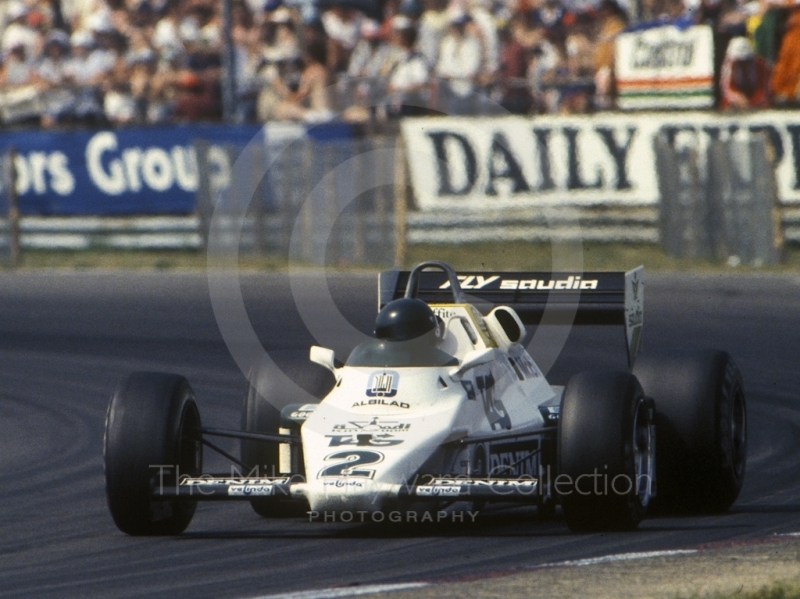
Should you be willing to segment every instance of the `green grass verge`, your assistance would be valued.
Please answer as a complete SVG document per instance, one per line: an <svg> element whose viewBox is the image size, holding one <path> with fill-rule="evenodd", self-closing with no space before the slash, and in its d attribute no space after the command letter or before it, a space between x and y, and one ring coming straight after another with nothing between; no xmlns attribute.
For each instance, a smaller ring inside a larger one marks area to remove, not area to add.
<svg viewBox="0 0 800 599"><path fill-rule="evenodd" d="M755 591L749 592L736 591L732 593L716 593L708 595L693 595L684 599L800 599L800 583L796 582L776 582L768 586L765 586Z"/></svg>
<svg viewBox="0 0 800 599"><path fill-rule="evenodd" d="M744 265L732 267L724 263L699 260L684 260L669 257L660 246L653 244L615 244L584 243L581 250L584 270L625 270L643 264L651 271L750 272L788 272L800 270L800 244L786 247L781 265L760 268ZM30 250L23 252L21 269L124 269L147 270L201 270L207 267L205 251L179 250L168 251L91 249L79 251L56 251ZM404 266L408 267L425 260L444 260L459 269L492 270L534 270L547 271L552 268L552 247L548 244L517 242L502 243L475 243L455 245L422 244L409 246ZM278 252L261 256L242 254L239 258L240 269L248 270L280 270L287 266L287 259ZM330 265L334 268L349 269L348 265ZM358 268L373 271L379 268ZM391 262L391 257L387 257L387 264Z"/></svg>
<svg viewBox="0 0 800 599"><path fill-rule="evenodd" d="M25 269L122 269L145 270L204 270L207 266L207 257L205 251L183 250L107 250L92 249L75 251L55 251L31 250L23 252L20 268ZM239 258L240 268L252 270L276 270L286 267L286 259L276 254L268 254L261 257L243 253Z"/></svg>

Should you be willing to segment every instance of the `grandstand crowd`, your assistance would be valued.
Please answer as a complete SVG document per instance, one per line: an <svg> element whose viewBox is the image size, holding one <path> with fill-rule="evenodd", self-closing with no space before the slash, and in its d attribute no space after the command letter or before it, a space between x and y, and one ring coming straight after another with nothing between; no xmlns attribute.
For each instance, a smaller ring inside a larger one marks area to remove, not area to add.
<svg viewBox="0 0 800 599"><path fill-rule="evenodd" d="M650 22L706 23L714 29L717 106L723 110L797 104L800 97L800 8L777 0L636 0L630 5L603 0L232 0L230 36L233 50L235 103L231 118L239 123L290 120L318 123L335 118L362 121L438 111L453 114L482 114L498 109L517 114L574 114L615 108L614 40L621 31ZM6 124L34 124L46 127L80 124L107 125L220 120L223 116L223 87L226 39L222 0L4 0L0 5L2 64L0 68L0 118Z"/></svg>

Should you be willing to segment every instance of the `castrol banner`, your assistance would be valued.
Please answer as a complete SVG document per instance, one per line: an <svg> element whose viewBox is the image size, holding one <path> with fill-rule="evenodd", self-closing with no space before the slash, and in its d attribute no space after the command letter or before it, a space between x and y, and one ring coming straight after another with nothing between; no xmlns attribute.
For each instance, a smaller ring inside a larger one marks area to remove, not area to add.
<svg viewBox="0 0 800 599"><path fill-rule="evenodd" d="M637 109L678 109L709 108L714 106L714 57L713 34L711 27L702 25L681 29L672 25L619 34L615 44L615 70L619 107L626 110Z"/></svg>

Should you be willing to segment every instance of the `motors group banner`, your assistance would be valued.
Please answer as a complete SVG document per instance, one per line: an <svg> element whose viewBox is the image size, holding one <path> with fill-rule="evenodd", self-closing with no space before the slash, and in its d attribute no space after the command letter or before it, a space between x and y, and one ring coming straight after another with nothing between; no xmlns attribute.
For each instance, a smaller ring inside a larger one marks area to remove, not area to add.
<svg viewBox="0 0 800 599"><path fill-rule="evenodd" d="M486 210L572 204L580 205L613 204L645 205L657 203L659 198L654 149L655 136L663 132L671 143L694 146L702 158L712 140L732 137L746 139L755 134L765 134L773 147L781 202L800 203L800 112L767 111L731 117L706 112L610 114L581 117L525 117L409 119L403 122L402 128L415 196L421 209Z"/></svg>
<svg viewBox="0 0 800 599"><path fill-rule="evenodd" d="M714 106L714 57L713 34L710 26L700 25L682 29L671 25L624 33L617 36L615 47L615 71L618 94L618 106L623 109L708 108Z"/></svg>
<svg viewBox="0 0 800 599"><path fill-rule="evenodd" d="M265 127L250 125L193 124L184 125L93 130L55 131L14 131L0 133L0 152L12 147L16 150L16 183L21 213L32 215L115 215L138 214L187 214L194 211L199 178L197 158L191 142L201 139L208 143L209 180L214 190L227 187L232 165L225 146L243 147L252 140L282 143L308 135L317 139L336 139L350 137L350 127L343 125L320 126L308 131L303 125L272 124Z"/></svg>

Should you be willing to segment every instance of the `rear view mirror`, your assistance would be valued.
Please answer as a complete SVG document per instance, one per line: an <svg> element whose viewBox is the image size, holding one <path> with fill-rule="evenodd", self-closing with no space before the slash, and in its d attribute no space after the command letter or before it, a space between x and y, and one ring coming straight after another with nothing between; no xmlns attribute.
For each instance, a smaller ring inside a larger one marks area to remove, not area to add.
<svg viewBox="0 0 800 599"><path fill-rule="evenodd" d="M311 346L309 357L311 361L320 365L328 369L335 374L336 373L335 358L335 352L331 349L325 348L318 346Z"/></svg>

